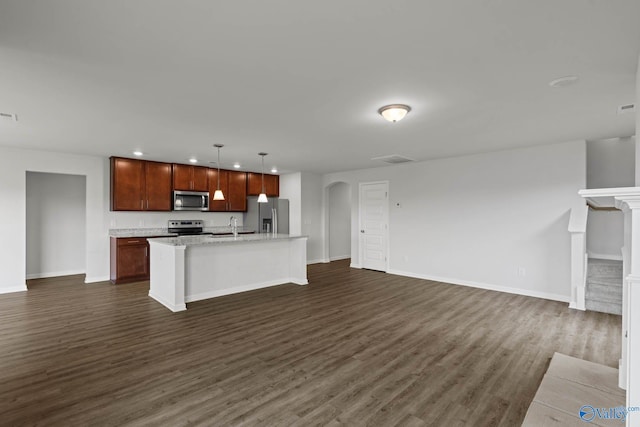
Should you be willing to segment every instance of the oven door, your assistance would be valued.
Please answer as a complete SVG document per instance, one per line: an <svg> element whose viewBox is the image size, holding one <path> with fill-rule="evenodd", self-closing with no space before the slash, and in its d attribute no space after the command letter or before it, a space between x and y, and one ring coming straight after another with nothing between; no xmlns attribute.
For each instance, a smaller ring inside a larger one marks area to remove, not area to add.
<svg viewBox="0 0 640 427"><path fill-rule="evenodd" d="M178 211L182 210L195 211L209 211L209 193L207 192L174 191L173 206L173 210Z"/></svg>

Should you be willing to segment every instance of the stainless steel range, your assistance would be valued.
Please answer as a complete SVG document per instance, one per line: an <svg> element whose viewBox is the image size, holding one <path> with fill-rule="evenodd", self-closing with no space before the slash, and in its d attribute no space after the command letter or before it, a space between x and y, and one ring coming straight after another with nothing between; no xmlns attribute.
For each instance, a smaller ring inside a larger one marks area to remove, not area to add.
<svg viewBox="0 0 640 427"><path fill-rule="evenodd" d="M204 227L203 221L199 220L168 220L168 232L173 233L180 235L213 235L213 233L203 231Z"/></svg>

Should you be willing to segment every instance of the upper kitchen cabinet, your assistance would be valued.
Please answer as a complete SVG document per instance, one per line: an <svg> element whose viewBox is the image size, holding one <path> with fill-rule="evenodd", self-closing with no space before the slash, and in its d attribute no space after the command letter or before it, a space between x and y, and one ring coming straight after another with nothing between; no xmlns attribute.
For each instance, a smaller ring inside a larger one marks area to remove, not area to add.
<svg viewBox="0 0 640 427"><path fill-rule="evenodd" d="M229 194L228 199L229 203L228 207L228 211L242 212L247 210L247 175L245 172L233 171L228 171L228 182Z"/></svg>
<svg viewBox="0 0 640 427"><path fill-rule="evenodd" d="M145 161L145 180L146 202L146 210L155 211L172 211L172 192L171 188L172 176L172 169L171 164L165 163Z"/></svg>
<svg viewBox="0 0 640 427"><path fill-rule="evenodd" d="M209 169L205 167L193 166L194 165L173 164L173 190L194 191L209 191L208 179Z"/></svg>
<svg viewBox="0 0 640 427"><path fill-rule="evenodd" d="M111 210L116 211L171 211L171 179L172 173L170 164L123 158L111 157Z"/></svg>
<svg viewBox="0 0 640 427"><path fill-rule="evenodd" d="M218 174L218 169L209 169L209 176L210 211L225 212L231 211L236 212L242 212L247 210L246 172L220 170L220 188L225 196L225 201L217 201L213 200L213 196L218 186L217 180Z"/></svg>
<svg viewBox="0 0 640 427"><path fill-rule="evenodd" d="M249 172L247 175L247 196L258 196L262 191L262 175L259 173L253 173ZM279 175L274 175L264 174L264 182L265 192L267 196L272 197L279 197Z"/></svg>

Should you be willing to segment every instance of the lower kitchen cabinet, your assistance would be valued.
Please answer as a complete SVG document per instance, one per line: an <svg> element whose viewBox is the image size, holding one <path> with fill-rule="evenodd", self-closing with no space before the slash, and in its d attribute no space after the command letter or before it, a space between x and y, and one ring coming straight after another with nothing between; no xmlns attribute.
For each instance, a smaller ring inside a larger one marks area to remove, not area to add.
<svg viewBox="0 0 640 427"><path fill-rule="evenodd" d="M149 249L147 238L123 238L111 237L110 246L110 279L112 283L116 284L147 280L150 278Z"/></svg>

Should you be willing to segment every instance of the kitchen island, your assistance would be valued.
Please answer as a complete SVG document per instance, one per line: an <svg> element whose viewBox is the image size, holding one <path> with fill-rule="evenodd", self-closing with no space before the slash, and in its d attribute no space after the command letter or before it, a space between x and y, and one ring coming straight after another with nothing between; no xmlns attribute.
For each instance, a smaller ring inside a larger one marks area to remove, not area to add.
<svg viewBox="0 0 640 427"><path fill-rule="evenodd" d="M206 236L190 236L155 238L149 239L150 247L150 287L149 296L175 312L186 310L186 303L241 292L287 283L302 285L308 284L306 270L306 249L307 237L282 234L250 234L226 237Z"/></svg>

